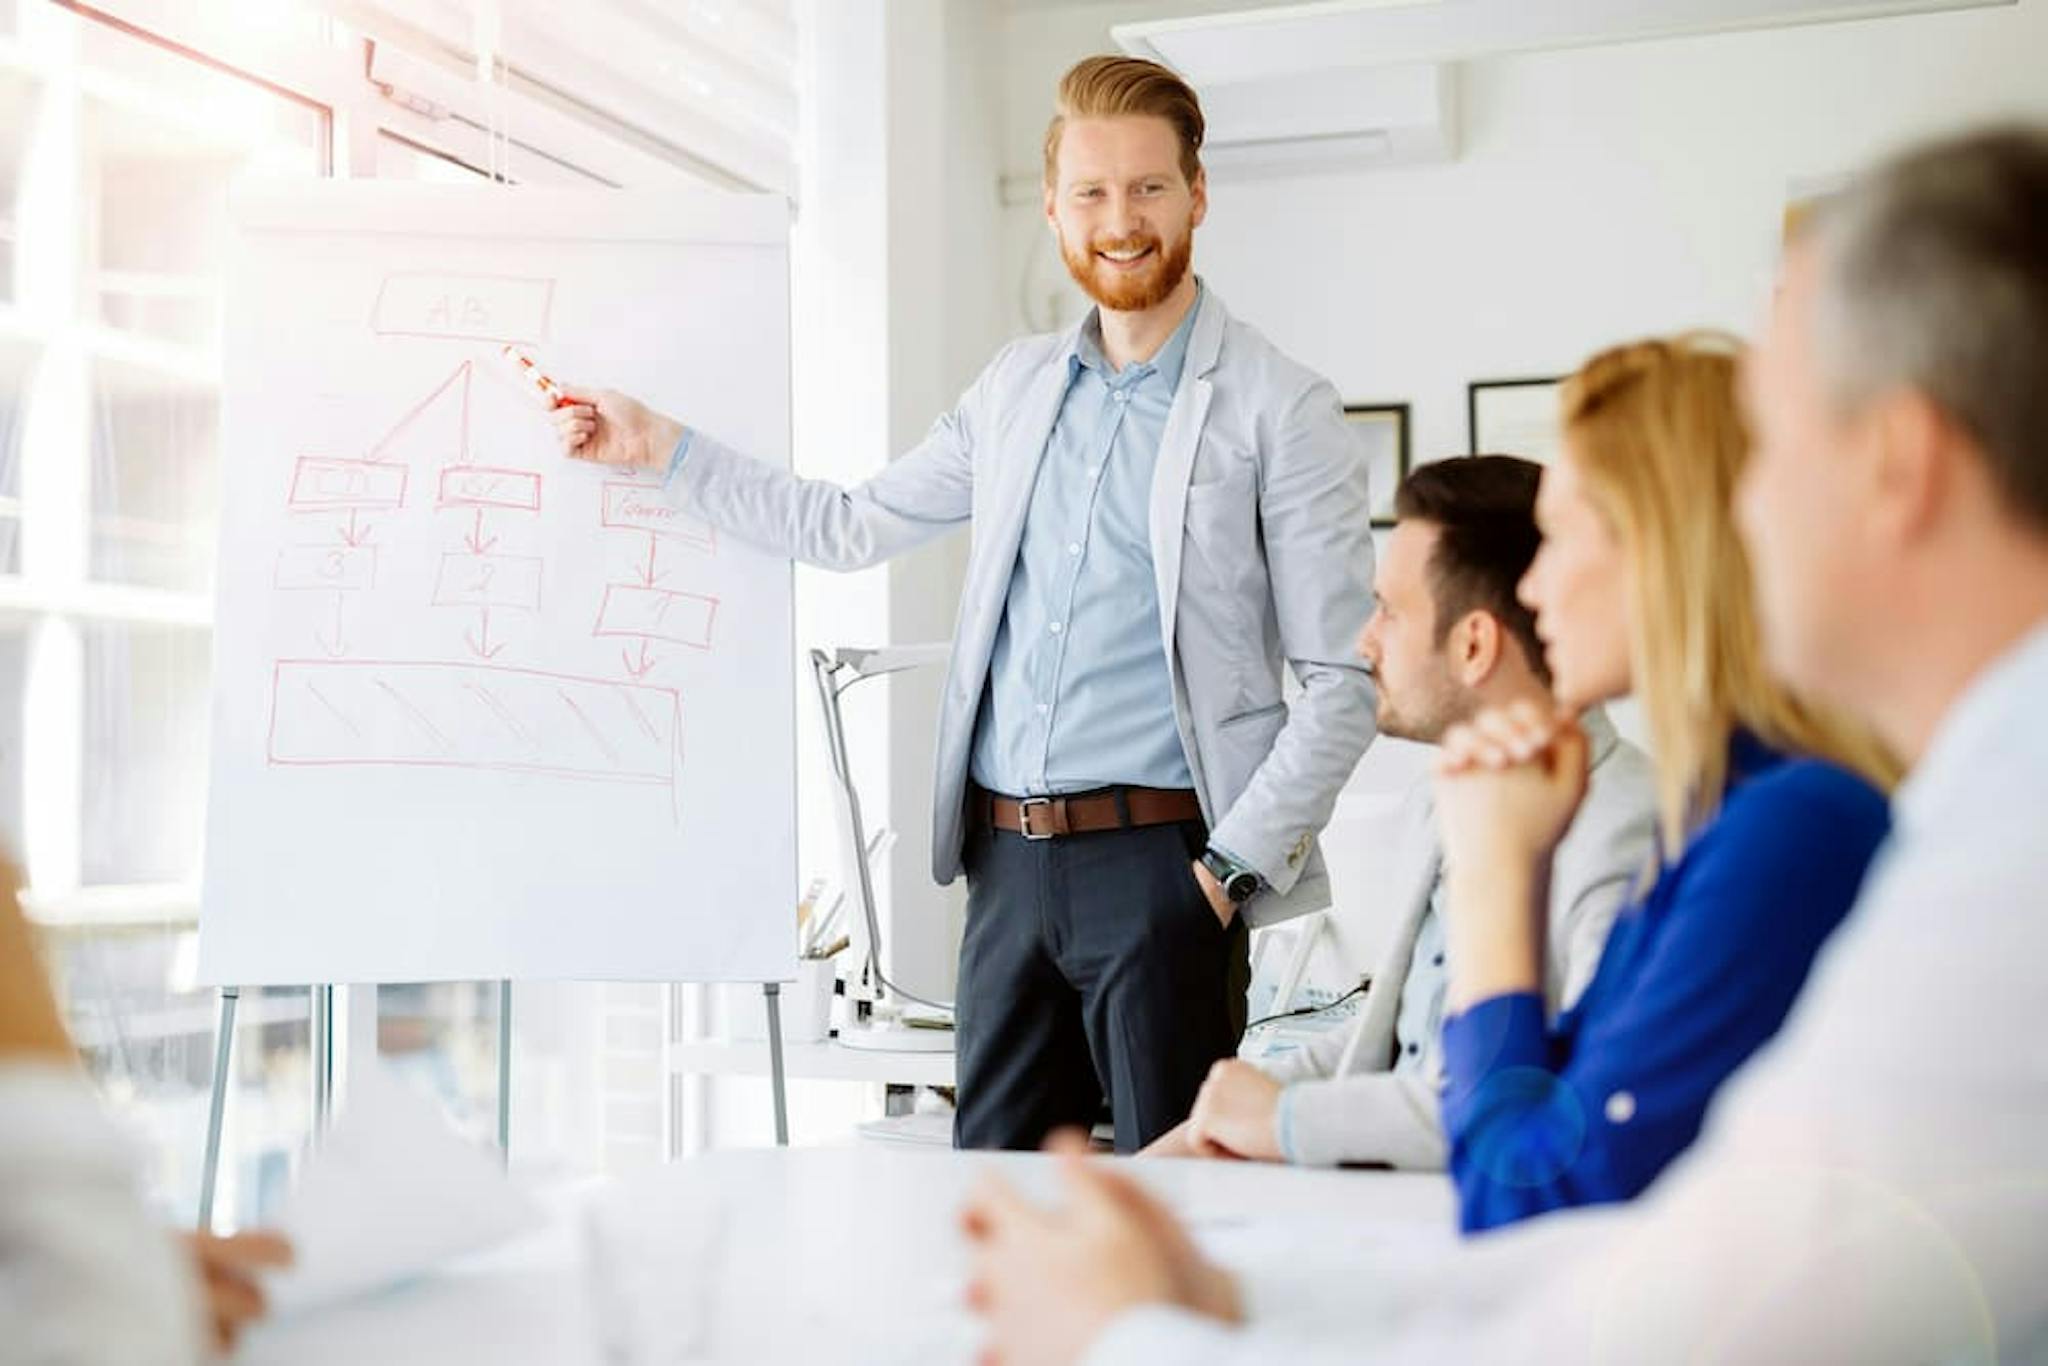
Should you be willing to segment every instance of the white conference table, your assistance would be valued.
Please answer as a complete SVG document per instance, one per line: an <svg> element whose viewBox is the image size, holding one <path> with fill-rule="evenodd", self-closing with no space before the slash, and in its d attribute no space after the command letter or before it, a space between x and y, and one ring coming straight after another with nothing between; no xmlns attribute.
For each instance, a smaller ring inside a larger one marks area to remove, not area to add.
<svg viewBox="0 0 2048 1366"><path fill-rule="evenodd" d="M388 1292L262 1325L236 1360L258 1366L321 1366L325 1363L564 1364L627 1362L972 1362L982 1334L963 1304L967 1260L957 1214L978 1176L991 1169L1043 1199L1058 1191L1051 1160L1035 1154L965 1153L872 1143L848 1148L721 1151L587 1190L542 1233ZM1455 1206L1442 1175L1303 1171L1257 1164L1145 1159L1129 1167L1178 1211L1213 1255L1228 1265L1365 1243L1396 1260L1437 1256L1455 1242Z"/></svg>

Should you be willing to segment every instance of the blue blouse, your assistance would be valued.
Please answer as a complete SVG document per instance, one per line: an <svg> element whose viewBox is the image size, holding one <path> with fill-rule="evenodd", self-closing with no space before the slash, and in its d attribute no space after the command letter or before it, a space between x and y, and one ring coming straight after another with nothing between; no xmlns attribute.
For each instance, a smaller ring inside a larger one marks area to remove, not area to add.
<svg viewBox="0 0 2048 1366"><path fill-rule="evenodd" d="M1629 1200L1694 1140L1716 1091L1782 1024L1821 945L1849 910L1889 824L1886 800L1865 781L1827 762L1781 756L1744 732L1731 741L1730 778L1720 811L1660 873L1647 895L1617 918L1595 974L1575 1006L1549 1026L1540 992L1509 993L1477 1003L1443 1024L1447 1087L1441 1104L1464 1231L1476 1233L1559 1208Z"/></svg>

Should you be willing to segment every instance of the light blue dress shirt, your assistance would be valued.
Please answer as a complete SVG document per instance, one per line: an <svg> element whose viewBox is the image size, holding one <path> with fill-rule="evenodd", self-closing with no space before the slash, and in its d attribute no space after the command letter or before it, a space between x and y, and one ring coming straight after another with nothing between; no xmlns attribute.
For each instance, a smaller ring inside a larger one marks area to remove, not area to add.
<svg viewBox="0 0 2048 1366"><path fill-rule="evenodd" d="M1203 294L1153 359L1115 370L1101 351L1099 315L1091 315L1069 352L1069 384L1039 468L993 650L971 756L971 776L985 790L1015 796L1074 792L1115 784L1186 789L1194 786L1175 716L1149 537L1149 509L1154 467Z"/></svg>
<svg viewBox="0 0 2048 1366"><path fill-rule="evenodd" d="M1394 1033L1396 1052L1393 1069L1398 1074L1426 1075L1440 1035L1448 986L1446 959L1446 931L1443 914L1444 879L1439 875L1431 892L1430 905L1417 931L1408 971L1400 987L1401 993Z"/></svg>

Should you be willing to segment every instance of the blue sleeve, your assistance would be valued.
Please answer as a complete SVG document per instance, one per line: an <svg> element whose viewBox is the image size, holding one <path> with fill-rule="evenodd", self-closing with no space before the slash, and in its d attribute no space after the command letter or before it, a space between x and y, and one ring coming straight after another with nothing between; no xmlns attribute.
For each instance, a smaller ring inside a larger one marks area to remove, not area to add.
<svg viewBox="0 0 2048 1366"><path fill-rule="evenodd" d="M1813 761L1791 761L1741 787L1633 915L1655 915L1614 965L1603 965L1577 1011L1551 1032L1535 992L1482 1001L1444 1024L1447 1089L1442 1108L1463 1229L1469 1232L1505 1225L1552 1209L1630 1199L1695 1139L1715 1090L1782 1024L1823 941L1852 906L1869 863L1888 830L1885 804L1875 790L1839 769ZM1625 940L1619 925L1609 951Z"/></svg>
<svg viewBox="0 0 2048 1366"><path fill-rule="evenodd" d="M694 429L685 426L674 448L665 478L665 482L672 482L676 474L681 468L688 454L694 433Z"/></svg>

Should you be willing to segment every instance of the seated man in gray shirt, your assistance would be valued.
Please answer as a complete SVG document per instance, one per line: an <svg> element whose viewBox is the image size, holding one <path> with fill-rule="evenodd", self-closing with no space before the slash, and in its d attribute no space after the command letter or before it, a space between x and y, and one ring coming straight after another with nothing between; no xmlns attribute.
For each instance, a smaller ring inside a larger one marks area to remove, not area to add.
<svg viewBox="0 0 2048 1366"><path fill-rule="evenodd" d="M1446 986L1441 856L1427 779L1410 792L1399 823L1398 872L1386 884L1400 916L1356 1024L1256 1065L1234 1059L1215 1064L1188 1119L1144 1151L1151 1155L1243 1157L1309 1165L1366 1164L1441 1170L1447 1157L1438 1104L1442 1075L1439 1040ZM1486 707L1549 698L1548 673L1532 616L1515 595L1540 540L1533 513L1541 467L1512 457L1486 456L1425 464L1397 492L1397 523L1378 565L1375 611L1358 645L1376 678L1379 732L1428 743ZM1655 813L1652 770L1645 755L1618 737L1604 715L1594 711L1582 719L1593 748L1589 793L1558 852L1550 907L1546 983L1552 1014L1566 1008L1592 976L1612 921L1652 856Z"/></svg>

